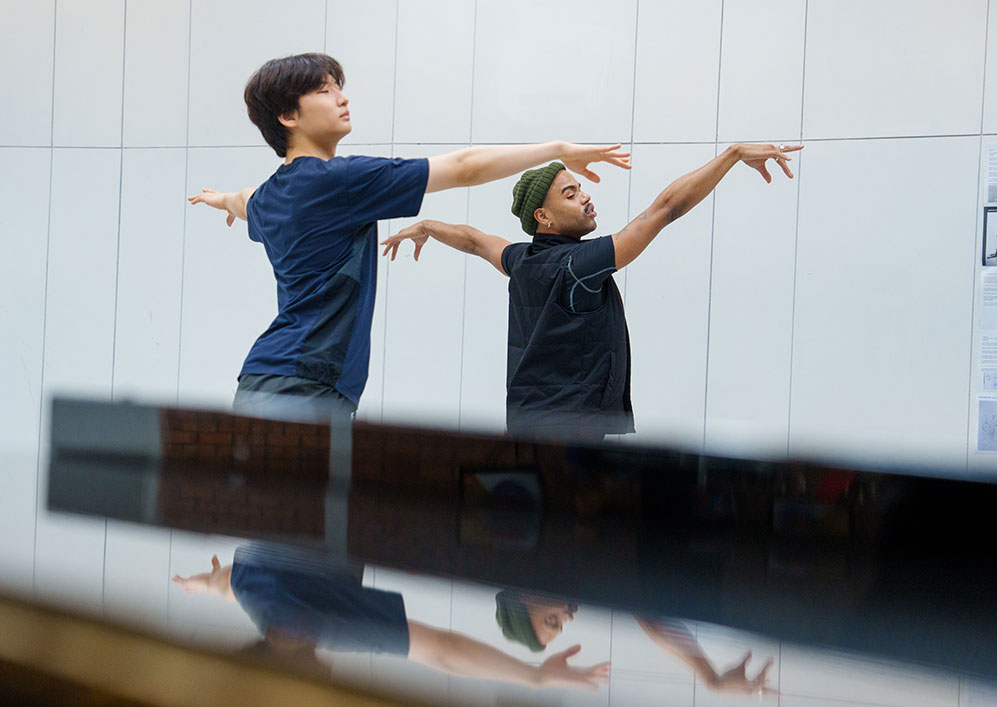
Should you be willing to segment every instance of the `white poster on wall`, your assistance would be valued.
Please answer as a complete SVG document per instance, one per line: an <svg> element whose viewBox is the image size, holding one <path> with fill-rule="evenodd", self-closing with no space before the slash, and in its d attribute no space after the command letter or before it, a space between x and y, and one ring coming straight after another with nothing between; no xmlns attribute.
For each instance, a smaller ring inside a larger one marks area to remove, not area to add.
<svg viewBox="0 0 997 707"><path fill-rule="evenodd" d="M979 363L977 387L978 393L978 437L977 451L997 451L997 269L985 268L981 274L980 290L981 294L978 327L980 334L980 341L977 359Z"/></svg>

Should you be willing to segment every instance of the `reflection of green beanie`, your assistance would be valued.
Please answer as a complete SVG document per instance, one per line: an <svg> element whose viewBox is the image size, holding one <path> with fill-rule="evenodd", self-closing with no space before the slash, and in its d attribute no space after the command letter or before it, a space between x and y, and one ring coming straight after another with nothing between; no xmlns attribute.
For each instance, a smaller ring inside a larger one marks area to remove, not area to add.
<svg viewBox="0 0 997 707"><path fill-rule="evenodd" d="M540 652L544 650L544 646L540 643L532 626L527 608L517 592L510 590L503 590L496 595L496 620L506 639L522 644L534 652Z"/></svg>
<svg viewBox="0 0 997 707"><path fill-rule="evenodd" d="M559 172L565 169L564 165L559 162L553 162L544 167L525 171L513 188L513 198L512 213L519 218L523 229L529 236L535 236L538 224L534 217L535 210L541 207L552 183Z"/></svg>

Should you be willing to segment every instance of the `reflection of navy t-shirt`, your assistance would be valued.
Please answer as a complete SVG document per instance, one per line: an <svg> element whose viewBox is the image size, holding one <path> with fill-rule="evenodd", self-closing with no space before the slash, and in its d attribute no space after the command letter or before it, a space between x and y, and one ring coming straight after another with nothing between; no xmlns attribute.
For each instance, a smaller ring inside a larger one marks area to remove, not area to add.
<svg viewBox="0 0 997 707"><path fill-rule="evenodd" d="M402 596L397 593L366 588L344 568L333 568L297 560L287 549L273 550L262 543L238 548L233 561L230 584L237 601L264 635L271 631L316 643L318 647L336 651L389 653L407 657L409 649L408 625Z"/></svg>
<svg viewBox="0 0 997 707"><path fill-rule="evenodd" d="M281 167L254 193L246 206L250 239L263 243L277 280L278 315L268 329L257 339L247 357L240 374L274 374L309 378L333 387L356 404L364 389L368 373L371 324L376 286L377 220L418 215L428 180L428 161L355 156L325 160L314 157L300 157Z"/></svg>

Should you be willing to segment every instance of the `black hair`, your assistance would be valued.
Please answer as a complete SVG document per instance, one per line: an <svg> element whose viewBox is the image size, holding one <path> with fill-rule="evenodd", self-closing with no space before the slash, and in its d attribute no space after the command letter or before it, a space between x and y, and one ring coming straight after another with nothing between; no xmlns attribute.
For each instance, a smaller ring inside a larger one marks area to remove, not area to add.
<svg viewBox="0 0 997 707"><path fill-rule="evenodd" d="M258 128L266 141L281 158L286 156L289 135L286 127L281 124L279 118L298 109L300 97L321 87L329 76L342 88L346 79L343 70L337 59L322 53L306 53L269 60L250 77L245 87L244 96L250 119Z"/></svg>

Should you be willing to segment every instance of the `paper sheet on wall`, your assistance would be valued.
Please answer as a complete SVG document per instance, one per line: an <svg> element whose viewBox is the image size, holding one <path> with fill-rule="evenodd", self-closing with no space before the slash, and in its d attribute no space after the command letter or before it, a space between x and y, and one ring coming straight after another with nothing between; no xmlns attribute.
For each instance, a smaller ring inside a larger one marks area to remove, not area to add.
<svg viewBox="0 0 997 707"><path fill-rule="evenodd" d="M978 392L978 451L997 451L997 269L984 268L981 274L980 290L981 294L978 328L980 332L980 341L977 359L979 363L977 388Z"/></svg>

